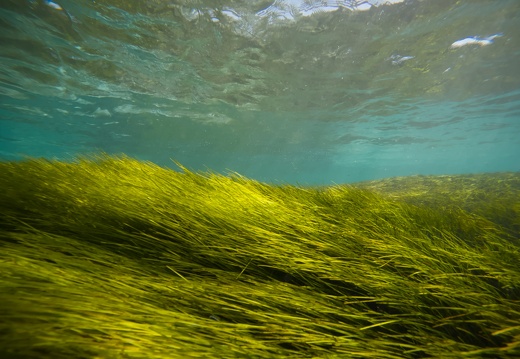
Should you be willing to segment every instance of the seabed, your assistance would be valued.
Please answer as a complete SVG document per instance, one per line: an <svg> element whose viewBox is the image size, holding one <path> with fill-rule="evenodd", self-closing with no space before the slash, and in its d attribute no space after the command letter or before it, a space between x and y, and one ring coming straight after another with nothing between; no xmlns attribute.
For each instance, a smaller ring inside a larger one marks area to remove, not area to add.
<svg viewBox="0 0 520 359"><path fill-rule="evenodd" d="M461 176L418 176L327 187L304 187L264 184L234 174L194 173L182 167L180 172L125 157L96 156L65 162L36 159L0 163L0 359L13 358L147 358L520 358L520 173L502 173Z"/></svg>

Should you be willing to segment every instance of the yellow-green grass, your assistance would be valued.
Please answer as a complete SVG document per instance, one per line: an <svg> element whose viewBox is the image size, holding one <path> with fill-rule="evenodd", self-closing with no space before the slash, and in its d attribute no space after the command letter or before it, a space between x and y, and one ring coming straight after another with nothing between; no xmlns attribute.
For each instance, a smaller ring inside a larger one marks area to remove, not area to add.
<svg viewBox="0 0 520 359"><path fill-rule="evenodd" d="M209 173L177 172L125 157L100 155L69 163L34 159L0 163L0 358L442 358L514 358L520 356L520 173L466 176L413 177L350 185L303 187L264 184L233 174L226 176Z"/></svg>

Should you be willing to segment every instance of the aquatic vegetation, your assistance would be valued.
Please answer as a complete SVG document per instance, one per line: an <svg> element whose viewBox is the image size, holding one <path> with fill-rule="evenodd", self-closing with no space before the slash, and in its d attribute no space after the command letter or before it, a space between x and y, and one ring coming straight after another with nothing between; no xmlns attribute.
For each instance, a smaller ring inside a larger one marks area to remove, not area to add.
<svg viewBox="0 0 520 359"><path fill-rule="evenodd" d="M194 173L180 166L182 173L129 158L101 156L68 163L35 159L0 163L0 223L1 227L0 276L0 356L32 358L178 358L202 357L223 358L442 358L517 357L520 353L520 249L519 237L520 177L518 173L463 176L412 177L359 184L312 188L268 185L233 174Z"/></svg>

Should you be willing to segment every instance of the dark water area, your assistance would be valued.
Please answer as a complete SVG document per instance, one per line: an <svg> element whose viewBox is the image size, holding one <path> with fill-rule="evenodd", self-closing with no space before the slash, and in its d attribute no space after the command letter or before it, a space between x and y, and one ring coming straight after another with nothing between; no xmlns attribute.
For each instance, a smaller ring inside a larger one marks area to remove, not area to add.
<svg viewBox="0 0 520 359"><path fill-rule="evenodd" d="M64 159L97 152L120 153L173 168L171 158L194 170L234 171L260 181L311 184L327 184L420 174L445 174L520 171L520 2L515 0L405 1L392 3L340 1L113 1L4 1L0 5L0 159L11 160L31 156Z"/></svg>

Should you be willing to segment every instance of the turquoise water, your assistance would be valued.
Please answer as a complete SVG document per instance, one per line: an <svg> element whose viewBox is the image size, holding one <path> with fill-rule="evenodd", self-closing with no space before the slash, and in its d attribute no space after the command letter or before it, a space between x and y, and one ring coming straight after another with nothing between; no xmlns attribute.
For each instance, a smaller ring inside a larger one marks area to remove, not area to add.
<svg viewBox="0 0 520 359"><path fill-rule="evenodd" d="M171 158L194 170L234 171L262 181L308 184L329 184L407 175L520 171L520 1L449 0L395 1L383 5L383 1L163 1L44 1L4 0L0 2L0 159L11 160L31 156L65 159L96 152L121 153L174 168Z"/></svg>

